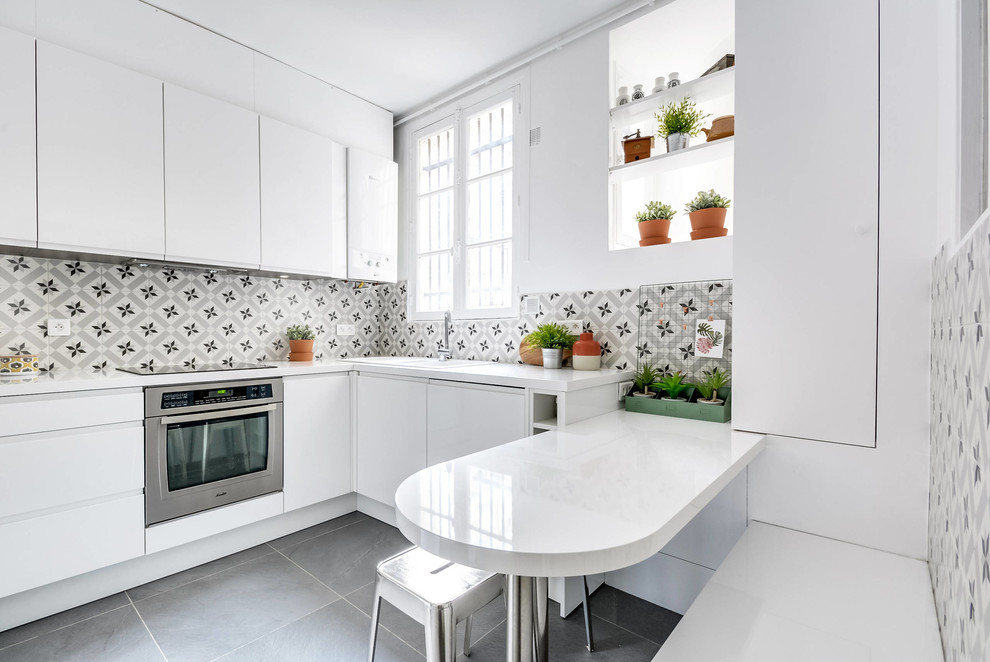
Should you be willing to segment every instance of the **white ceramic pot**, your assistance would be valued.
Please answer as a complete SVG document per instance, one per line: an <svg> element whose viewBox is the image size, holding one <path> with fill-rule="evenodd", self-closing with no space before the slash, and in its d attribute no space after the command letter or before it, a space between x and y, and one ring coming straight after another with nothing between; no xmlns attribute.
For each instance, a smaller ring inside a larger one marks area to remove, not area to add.
<svg viewBox="0 0 990 662"><path fill-rule="evenodd" d="M576 354L572 356L572 367L576 370L599 370L601 367L601 355L578 355Z"/></svg>

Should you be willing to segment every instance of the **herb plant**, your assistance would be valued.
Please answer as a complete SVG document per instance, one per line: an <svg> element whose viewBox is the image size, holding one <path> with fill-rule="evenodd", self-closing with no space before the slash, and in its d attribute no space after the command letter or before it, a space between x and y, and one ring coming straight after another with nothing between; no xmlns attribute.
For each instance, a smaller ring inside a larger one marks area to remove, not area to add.
<svg viewBox="0 0 990 662"><path fill-rule="evenodd" d="M634 390L647 394L649 393L649 388L661 377L661 373L652 366L648 364L644 364L635 375L634 382Z"/></svg>
<svg viewBox="0 0 990 662"><path fill-rule="evenodd" d="M315 335L312 329L307 325L295 325L287 328L286 332L289 340L311 340L315 339Z"/></svg>
<svg viewBox="0 0 990 662"><path fill-rule="evenodd" d="M728 385L729 381L729 376L728 372L718 367L703 372L704 378L698 383L694 384L704 400L714 400L718 398L718 389L722 388Z"/></svg>
<svg viewBox="0 0 990 662"><path fill-rule="evenodd" d="M535 330L525 337L525 341L531 346L546 349L568 349L572 347L577 337L569 333L568 329L563 325L551 322L539 325Z"/></svg>
<svg viewBox="0 0 990 662"><path fill-rule="evenodd" d="M699 191L695 198L686 205L686 212L692 212L710 208L728 208L731 201L716 193L713 188L707 191Z"/></svg>
<svg viewBox="0 0 990 662"><path fill-rule="evenodd" d="M703 124L710 114L704 114L689 97L685 97L678 103L672 102L660 107L659 112L654 115L659 124L657 134L661 138L667 138L670 134L683 133L697 137Z"/></svg>
<svg viewBox="0 0 990 662"><path fill-rule="evenodd" d="M635 217L637 222L641 222L658 219L672 219L676 213L670 205L666 205L659 201L652 201L647 203L645 211L637 212Z"/></svg>

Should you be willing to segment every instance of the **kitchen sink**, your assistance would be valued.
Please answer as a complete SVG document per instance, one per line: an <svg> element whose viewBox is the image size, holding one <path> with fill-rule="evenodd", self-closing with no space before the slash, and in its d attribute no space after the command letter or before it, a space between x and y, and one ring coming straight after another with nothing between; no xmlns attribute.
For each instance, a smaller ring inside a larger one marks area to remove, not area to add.
<svg viewBox="0 0 990 662"><path fill-rule="evenodd" d="M468 367L480 367L493 364L493 362L450 359L441 362L438 358L420 357L364 357L349 359L355 363L365 363L375 365L402 367L416 367L436 369L448 369Z"/></svg>

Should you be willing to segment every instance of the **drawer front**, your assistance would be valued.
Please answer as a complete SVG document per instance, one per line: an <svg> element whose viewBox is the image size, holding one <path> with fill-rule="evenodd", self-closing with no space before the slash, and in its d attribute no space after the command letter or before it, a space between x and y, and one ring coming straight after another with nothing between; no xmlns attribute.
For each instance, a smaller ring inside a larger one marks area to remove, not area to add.
<svg viewBox="0 0 990 662"><path fill-rule="evenodd" d="M0 575L0 598L144 555L144 499L142 494L1 525L0 539L6 542L0 546L0 566L5 569Z"/></svg>
<svg viewBox="0 0 990 662"><path fill-rule="evenodd" d="M118 389L120 390L81 391L55 394L0 397L0 437L136 421L143 421L144 413L143 393L141 389Z"/></svg>
<svg viewBox="0 0 990 662"><path fill-rule="evenodd" d="M0 519L73 504L144 488L143 426L134 423L121 426L67 430L60 432L0 438Z"/></svg>

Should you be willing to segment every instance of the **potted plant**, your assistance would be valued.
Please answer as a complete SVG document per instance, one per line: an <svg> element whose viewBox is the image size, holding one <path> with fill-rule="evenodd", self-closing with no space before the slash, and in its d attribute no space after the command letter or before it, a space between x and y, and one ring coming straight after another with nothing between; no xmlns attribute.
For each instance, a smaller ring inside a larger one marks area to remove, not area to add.
<svg viewBox="0 0 990 662"><path fill-rule="evenodd" d="M567 327L561 324L551 322L536 326L536 330L526 336L525 341L529 346L542 348L543 366L550 369L558 369L562 367L564 349L570 350L577 338L568 331Z"/></svg>
<svg viewBox="0 0 990 662"><path fill-rule="evenodd" d="M715 192L713 188L706 191L699 191L693 200L688 203L686 207L692 225L691 240L703 239L720 236L726 236L728 230L724 227L726 214L731 201Z"/></svg>
<svg viewBox="0 0 990 662"><path fill-rule="evenodd" d="M288 327L286 332L289 340L290 350L289 361L313 361L313 349L315 337L313 330L307 325L296 325Z"/></svg>
<svg viewBox="0 0 990 662"><path fill-rule="evenodd" d="M684 97L679 103L672 102L660 107L659 112L654 115L659 124L657 133L658 137L666 139L668 153L685 148L689 145L690 137L699 135L703 122L711 115L703 113L689 97Z"/></svg>
<svg viewBox="0 0 990 662"><path fill-rule="evenodd" d="M645 363L635 375L634 379L632 395L636 397L655 398L656 394L650 390L650 387L663 375L651 365Z"/></svg>
<svg viewBox="0 0 990 662"><path fill-rule="evenodd" d="M679 371L669 375L658 381L654 388L667 393L666 399L685 401L686 397L681 397L682 393L689 389L691 385L683 382L684 375Z"/></svg>
<svg viewBox="0 0 990 662"><path fill-rule="evenodd" d="M707 404L723 404L724 400L718 398L718 390L727 386L729 382L729 376L727 372L717 367L703 372L704 379L701 382L693 384L701 396L696 402Z"/></svg>
<svg viewBox="0 0 990 662"><path fill-rule="evenodd" d="M641 237L640 246L645 246L670 243L669 231L671 220L676 213L671 206L658 201L652 201L647 203L644 211L637 212L635 216Z"/></svg>

